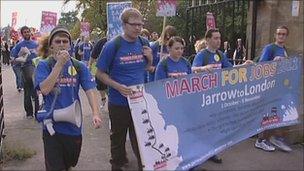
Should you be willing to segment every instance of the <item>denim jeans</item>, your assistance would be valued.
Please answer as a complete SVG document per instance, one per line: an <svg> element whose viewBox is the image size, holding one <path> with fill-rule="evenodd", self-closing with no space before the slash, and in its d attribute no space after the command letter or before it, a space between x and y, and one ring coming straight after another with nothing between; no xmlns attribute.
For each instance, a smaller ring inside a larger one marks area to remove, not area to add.
<svg viewBox="0 0 304 171"><path fill-rule="evenodd" d="M32 65L26 65L28 66L24 66L21 68L23 77L24 89L24 108L26 112L26 116L31 116L36 115L36 114L39 109L39 105L38 96L36 91L34 87L33 80L33 76L35 69L36 68ZM34 105L33 107L32 101L34 101Z"/></svg>
<svg viewBox="0 0 304 171"><path fill-rule="evenodd" d="M17 89L22 88L23 88L23 80L22 75L21 66L15 65L12 67L15 74L16 79L16 83Z"/></svg>

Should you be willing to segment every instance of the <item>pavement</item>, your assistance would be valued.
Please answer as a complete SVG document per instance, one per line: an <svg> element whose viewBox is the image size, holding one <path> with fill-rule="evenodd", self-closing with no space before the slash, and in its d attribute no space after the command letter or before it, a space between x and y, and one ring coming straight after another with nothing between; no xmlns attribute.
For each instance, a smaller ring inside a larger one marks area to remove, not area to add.
<svg viewBox="0 0 304 171"><path fill-rule="evenodd" d="M45 170L43 148L41 125L32 119L26 119L23 107L23 92L19 93L16 89L15 82L15 78L11 67L3 66L2 70L4 101L5 133L6 137L3 144L11 148L15 148L24 147L35 151L37 153L30 158L23 161L13 160L2 164L2 170ZM303 145L300 144L292 145L293 152L287 153L279 151L271 152L265 152L254 148L255 138L250 138L237 144L218 155L223 159L223 164L216 164L208 161L199 166L197 170L278 170L303 170ZM91 115L88 102L83 91L81 89L81 98L84 116L83 143L81 154L77 166L72 170L110 170L110 166L109 162L110 156L110 145L108 119L107 109L104 109L102 114L103 126L99 129L94 129L91 124ZM130 162L126 170L136 170L136 160L131 149L129 140L126 145L129 160Z"/></svg>

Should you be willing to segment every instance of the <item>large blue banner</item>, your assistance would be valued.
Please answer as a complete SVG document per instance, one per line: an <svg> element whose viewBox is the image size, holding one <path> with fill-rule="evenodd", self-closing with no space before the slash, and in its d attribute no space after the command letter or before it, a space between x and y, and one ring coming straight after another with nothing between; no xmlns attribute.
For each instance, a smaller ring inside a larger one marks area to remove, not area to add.
<svg viewBox="0 0 304 171"><path fill-rule="evenodd" d="M202 163L212 156L239 142L265 130L285 126L296 124L298 123L299 102L301 93L299 89L301 82L302 62L300 58L291 58L276 62L270 62L260 63L253 65L237 67L215 71L207 73L193 74L177 79L172 78L146 84L134 86L134 93L128 99L131 110L139 145L141 157L146 170L184 170L189 169Z"/></svg>
<svg viewBox="0 0 304 171"><path fill-rule="evenodd" d="M108 25L107 35L108 41L117 35L121 34L123 32L122 25L120 18L120 14L122 13L124 9L132 7L132 3L130 2L109 2L111 3L107 3L107 27Z"/></svg>

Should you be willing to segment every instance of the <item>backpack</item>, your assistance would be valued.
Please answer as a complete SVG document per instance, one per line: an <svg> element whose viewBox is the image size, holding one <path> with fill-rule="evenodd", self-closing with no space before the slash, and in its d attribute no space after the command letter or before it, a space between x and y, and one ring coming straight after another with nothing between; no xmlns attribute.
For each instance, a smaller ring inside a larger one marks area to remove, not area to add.
<svg viewBox="0 0 304 171"><path fill-rule="evenodd" d="M278 48L275 44L276 43L272 43L271 46L271 51L270 49L271 52L272 57L273 56L275 52ZM253 61L255 62L259 62L261 56L258 56L254 58ZM285 46L283 46L284 49L287 53L287 48L286 50Z"/></svg>
<svg viewBox="0 0 304 171"><path fill-rule="evenodd" d="M207 53L203 60L203 62L201 66L204 66L209 64L209 57L210 59L211 55L214 55L212 53L205 49L202 53L205 53L203 54ZM222 61L223 57L223 54L218 50L216 50L216 53L219 57L220 58L219 61Z"/></svg>
<svg viewBox="0 0 304 171"><path fill-rule="evenodd" d="M161 66L162 65L165 72L168 78L168 58L164 58L161 62ZM187 65L188 68L191 68L191 64L189 62L186 58L182 57L181 59L185 61Z"/></svg>
<svg viewBox="0 0 304 171"><path fill-rule="evenodd" d="M78 52L80 45L80 43L76 44L74 47L75 53L75 57L77 60L81 60L81 57Z"/></svg>

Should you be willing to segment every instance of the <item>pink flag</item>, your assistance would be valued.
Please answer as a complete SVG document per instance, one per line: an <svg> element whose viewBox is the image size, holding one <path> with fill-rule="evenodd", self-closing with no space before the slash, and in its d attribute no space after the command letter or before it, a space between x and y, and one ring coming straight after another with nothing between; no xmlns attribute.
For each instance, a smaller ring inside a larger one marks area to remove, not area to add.
<svg viewBox="0 0 304 171"><path fill-rule="evenodd" d="M49 33L55 26L56 28L57 22L57 13L53 12L46 11L42 11L42 15L40 31L42 33Z"/></svg>
<svg viewBox="0 0 304 171"><path fill-rule="evenodd" d="M17 12L13 12L12 15L12 21L11 25L13 29L16 29L17 21Z"/></svg>
<svg viewBox="0 0 304 171"><path fill-rule="evenodd" d="M90 23L88 22L81 22L81 36L86 36L84 37L89 36L90 32Z"/></svg>
<svg viewBox="0 0 304 171"><path fill-rule="evenodd" d="M212 13L211 12L207 12L206 19L206 24L207 30L212 29L210 28L215 28L216 27L215 20L215 19Z"/></svg>
<svg viewBox="0 0 304 171"><path fill-rule="evenodd" d="M176 0L158 0L157 3L157 11L156 16L175 16L176 14L176 10L177 4Z"/></svg>

